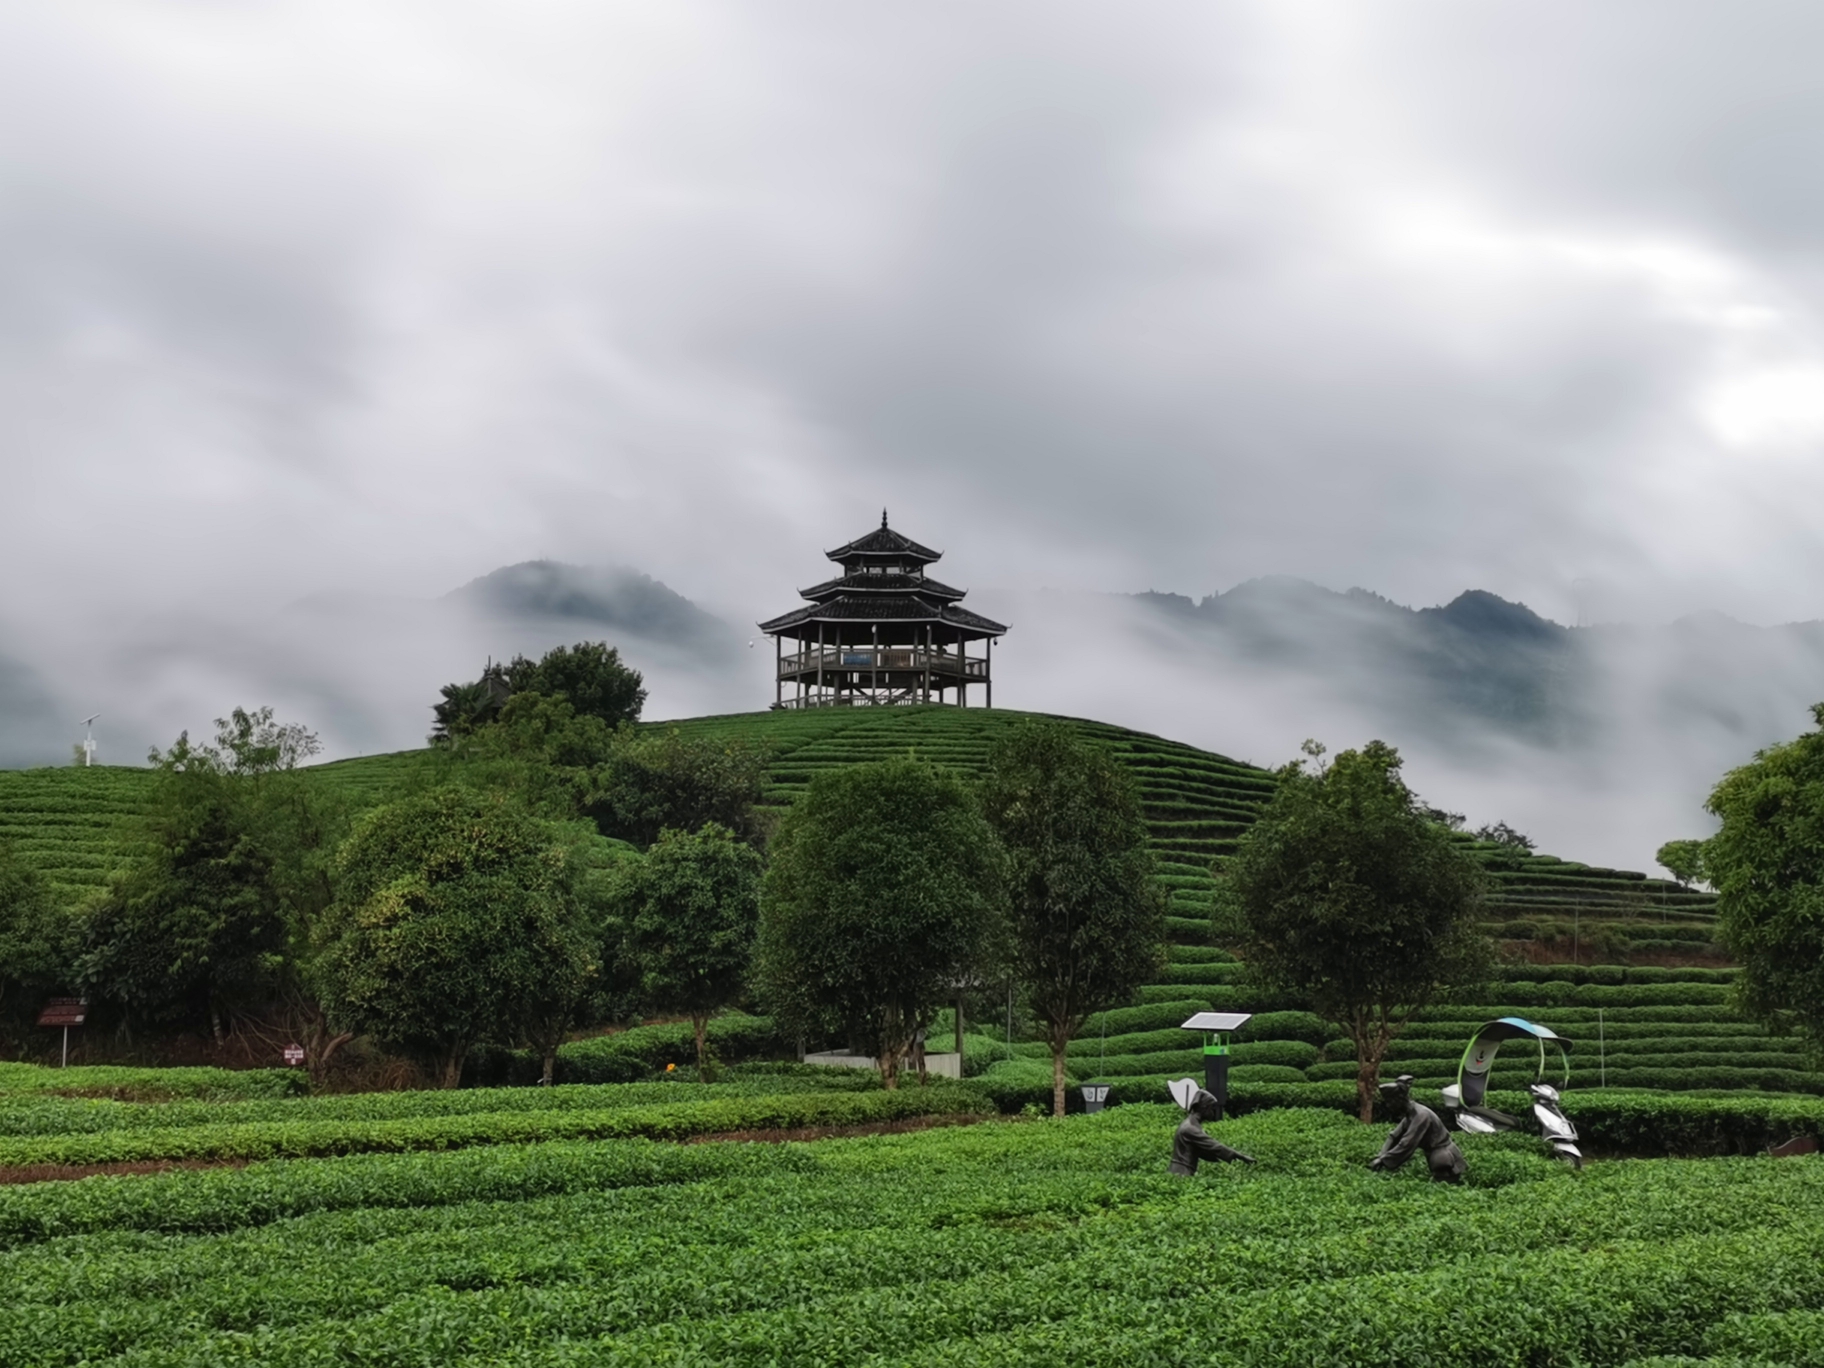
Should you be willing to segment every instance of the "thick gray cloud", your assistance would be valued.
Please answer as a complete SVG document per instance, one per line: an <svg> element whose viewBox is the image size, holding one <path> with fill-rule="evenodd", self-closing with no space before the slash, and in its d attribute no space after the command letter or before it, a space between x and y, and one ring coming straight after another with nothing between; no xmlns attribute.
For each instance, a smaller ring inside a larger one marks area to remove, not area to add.
<svg viewBox="0 0 1824 1368"><path fill-rule="evenodd" d="M1810 69L1824 19L1801 4L1001 4L349 4L116 4L0 10L0 650L72 719L123 690L131 661L162 660L147 718L204 720L275 677L280 607L326 590L429 599L501 565L536 559L637 567L740 625L781 609L818 573L817 550L857 534L886 503L907 532L948 549L957 579L1002 590L1215 590L1278 572L1427 605L1482 587L1556 616L1660 620L1709 609L1764 623L1824 616L1820 195L1814 182L1824 96ZM373 687L412 697L451 674L455 651L411 657L380 632Z"/></svg>

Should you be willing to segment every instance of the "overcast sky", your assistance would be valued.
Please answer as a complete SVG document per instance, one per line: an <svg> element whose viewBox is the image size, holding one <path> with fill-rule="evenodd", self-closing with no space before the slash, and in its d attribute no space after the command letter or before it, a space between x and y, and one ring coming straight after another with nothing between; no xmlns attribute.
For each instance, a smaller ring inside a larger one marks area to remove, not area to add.
<svg viewBox="0 0 1824 1368"><path fill-rule="evenodd" d="M1662 621L1703 609L1764 623L1824 616L1824 270L1824 9L1813 3L930 3L102 3L0 6L0 648L55 676L58 633L110 630L161 612L255 614L324 589L429 595L528 557L635 566L738 621L788 609L829 548L879 519L946 550L945 576L968 587L1210 591L1276 572L1430 605L1482 587L1554 616Z"/></svg>

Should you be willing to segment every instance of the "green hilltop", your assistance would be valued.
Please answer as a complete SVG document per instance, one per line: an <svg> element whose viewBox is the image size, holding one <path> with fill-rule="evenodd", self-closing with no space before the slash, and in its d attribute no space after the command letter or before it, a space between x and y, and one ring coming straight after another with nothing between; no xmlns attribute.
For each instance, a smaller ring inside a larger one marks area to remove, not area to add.
<svg viewBox="0 0 1824 1368"><path fill-rule="evenodd" d="M1585 1082L1658 1087L1753 1087L1824 1092L1824 1077L1810 1072L1795 1040L1771 1037L1735 1017L1726 1003L1731 970L1714 940L1714 898L1640 873L1589 866L1465 838L1490 870L1488 920L1510 954L1491 1002L1435 1008L1402 1038L1389 1062L1430 1082L1446 1078L1474 1022L1510 1012L1540 1016L1579 1039L1578 1067ZM1072 1055L1109 1077L1197 1071L1196 1059L1170 1021L1201 1007L1269 1010L1299 1005L1257 1001L1242 982L1242 967L1210 945L1211 861L1230 850L1272 794L1272 776L1262 768L1178 742L1101 722L1062 718L1131 771L1141 796L1162 881L1171 892L1171 957L1162 982L1145 989L1141 1007L1107 1015L1107 1040L1082 1041ZM996 737L1030 714L1007 710L919 706L747 713L647 724L692 735L740 738L768 748L763 805L782 810L822 771L907 753L965 772L979 772ZM101 767L0 771L0 834L43 871L71 904L97 892L128 856L154 780L151 770ZM1273 1010L1279 1031L1302 1039L1250 1041L1236 1065L1266 1081L1319 1081L1353 1075L1352 1056L1293 1012ZM381 801L430 755L423 749L312 766L313 779L339 789L358 805ZM1015 1042L1015 1056L1039 1048Z"/></svg>

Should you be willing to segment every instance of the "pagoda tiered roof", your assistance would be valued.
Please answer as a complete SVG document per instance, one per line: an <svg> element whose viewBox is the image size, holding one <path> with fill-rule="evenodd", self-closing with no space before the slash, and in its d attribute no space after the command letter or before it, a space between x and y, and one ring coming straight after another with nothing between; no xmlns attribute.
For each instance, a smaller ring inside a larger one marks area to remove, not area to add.
<svg viewBox="0 0 1824 1368"><path fill-rule="evenodd" d="M943 553L926 547L889 528L885 509L880 527L834 550L826 552L827 558L844 564L851 560L895 558L916 561L923 564L939 560Z"/></svg>
<svg viewBox="0 0 1824 1368"><path fill-rule="evenodd" d="M786 631L793 627L820 622L845 622L946 625L961 630L972 638L1005 634L1006 627L971 611L954 605L935 606L915 597L891 598L840 598L824 603L813 603L760 624L760 631L770 634Z"/></svg>
<svg viewBox="0 0 1824 1368"><path fill-rule="evenodd" d="M992 705L992 646L1008 628L959 605L965 591L926 577L925 568L942 554L890 529L884 509L880 527L826 554L843 567L843 574L801 591L806 604L758 625L775 643L775 708L808 708L937 703L968 707L971 685ZM984 641L987 648L978 656L969 647Z"/></svg>
<svg viewBox="0 0 1824 1368"><path fill-rule="evenodd" d="M884 510L881 526L825 555L843 565L845 573L799 592L809 603L758 625L767 634L805 635L817 622L848 627L850 636L858 624L918 628L943 629L932 640L974 640L1002 635L1007 627L958 605L966 591L926 577L923 568L943 555L890 528Z"/></svg>
<svg viewBox="0 0 1824 1368"><path fill-rule="evenodd" d="M824 601L845 593L894 596L911 594L920 597L951 602L960 601L967 592L918 575L892 575L864 573L845 575L799 591L802 597L816 601Z"/></svg>

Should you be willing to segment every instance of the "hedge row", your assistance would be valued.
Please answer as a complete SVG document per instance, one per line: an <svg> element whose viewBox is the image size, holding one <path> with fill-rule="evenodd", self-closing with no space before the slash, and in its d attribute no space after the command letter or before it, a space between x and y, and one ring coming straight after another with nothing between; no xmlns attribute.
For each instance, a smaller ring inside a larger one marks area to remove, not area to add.
<svg viewBox="0 0 1824 1368"><path fill-rule="evenodd" d="M1824 1075L1780 1068L1618 1068L1611 1064L1604 1069L1587 1060L1572 1065L1570 1088L1598 1087L1640 1089L1678 1093L1709 1090L1806 1094L1824 1094ZM1458 1071L1434 1061L1388 1062L1382 1069L1383 1078L1404 1072L1413 1074L1420 1088L1435 1089L1456 1081ZM1314 1065L1304 1071L1311 1081L1329 1081L1355 1077L1356 1064L1341 1062ZM1496 1088L1519 1087L1532 1080L1534 1069L1498 1065L1492 1076ZM1546 1081L1558 1086L1565 1075L1554 1063L1546 1070Z"/></svg>
<svg viewBox="0 0 1824 1368"><path fill-rule="evenodd" d="M1235 957L1229 952L1212 946L1176 944L1168 947L1168 959L1173 965L1186 964L1236 964Z"/></svg>
<svg viewBox="0 0 1824 1368"><path fill-rule="evenodd" d="M1622 1045L1612 1039L1604 1051L1593 1041L1572 1053L1574 1068L1587 1069L1605 1062L1609 1068L1686 1068L1703 1067L1804 1069L1805 1060L1794 1043L1753 1039L1677 1038L1654 1037ZM1468 1040L1410 1038L1402 1036L1393 1042L1386 1057L1389 1062L1449 1061L1454 1064L1464 1052ZM1523 1040L1507 1042L1497 1060L1497 1067L1538 1060L1538 1049ZM1340 1038L1326 1042L1323 1053L1330 1062L1355 1060L1353 1042ZM1556 1061L1560 1052L1548 1045L1545 1053L1548 1063Z"/></svg>
<svg viewBox="0 0 1824 1368"><path fill-rule="evenodd" d="M1645 1039L1691 1039L1697 1041L1750 1040L1776 1042L1789 1038L1767 1036L1764 1025L1738 1020L1681 1020L1674 1022L1641 1020L1641 1009L1630 1009L1623 1018L1609 1013L1600 1027L1591 1012L1589 1020L1566 1021L1564 1012L1553 1012L1548 1023L1568 1037L1574 1036L1578 1052L1595 1047L1599 1039L1610 1041ZM1399 1035L1398 1041L1417 1039L1453 1040L1465 1045L1479 1023L1427 1020L1411 1022Z"/></svg>
<svg viewBox="0 0 1824 1368"><path fill-rule="evenodd" d="M1613 986L1635 984L1689 983L1724 984L1732 982L1740 975L1737 968L1719 968L1572 964L1556 965L1527 964L1505 967L1498 972L1496 979L1517 984L1525 982L1539 983L1548 982Z"/></svg>
<svg viewBox="0 0 1824 1368"><path fill-rule="evenodd" d="M1690 1096L1677 1093L1573 1088L1563 1093L1564 1110L1577 1125L1585 1152L1598 1155L1619 1154L1701 1156L1757 1153L1800 1135L1824 1139L1824 1098L1731 1092L1723 1096ZM1276 1108L1311 1107L1354 1114L1358 1105L1352 1080L1297 1084L1237 1083L1231 1087L1227 1114L1235 1116ZM1109 1104L1168 1101L1170 1073L1162 1073L1111 1080ZM1016 1112L1028 1104L1049 1106L1050 1086L1048 1073L1040 1090L1025 1090L1008 1082L990 1091L1003 1112ZM1531 1101L1523 1091L1496 1091L1490 1104L1517 1116L1527 1116ZM1082 1110L1081 1099L1073 1088L1068 1100L1072 1111Z"/></svg>
<svg viewBox="0 0 1824 1368"><path fill-rule="evenodd" d="M1730 988L1726 983L1694 983L1677 981L1653 984L1585 985L1551 981L1521 980L1499 985L1496 1005L1441 1004L1422 1014L1426 1019L1493 1019L1525 1008L1590 1009L1589 1021L1595 1021L1594 1009L1643 1008L1672 1012L1713 1007L1726 1019ZM1214 1010L1260 1012L1298 1009L1304 1005L1291 995L1262 991L1244 984L1211 983L1205 990ZM1181 985L1157 984L1142 989L1142 1001L1164 1001L1184 995Z"/></svg>
<svg viewBox="0 0 1824 1368"><path fill-rule="evenodd" d="M312 1161L172 1172L155 1177L98 1177L81 1181L0 1186L0 1249L88 1232L202 1233L250 1228L314 1212L442 1207L468 1202L519 1201L574 1192L660 1186L792 1170L807 1163L796 1147L764 1145L680 1145L635 1140L616 1143L549 1143L406 1156L374 1154Z"/></svg>
<svg viewBox="0 0 1824 1368"><path fill-rule="evenodd" d="M626 1083L646 1079L673 1063L681 1068L695 1064L694 1034L689 1021L643 1026L563 1045L557 1054L556 1083L601 1084ZM780 1037L770 1018L730 1013L710 1019L707 1032L708 1047L724 1062L796 1053L796 1043ZM536 1083L542 1071L542 1061L533 1053L482 1045L471 1052L464 1064L464 1086L518 1086Z"/></svg>
<svg viewBox="0 0 1824 1368"><path fill-rule="evenodd" d="M1725 1097L1694 1097L1606 1090L1566 1092L1563 1106L1595 1152L1653 1155L1708 1156L1723 1154L1753 1154L1801 1135L1824 1139L1824 1098L1777 1097L1735 1092Z"/></svg>
<svg viewBox="0 0 1824 1368"><path fill-rule="evenodd" d="M1091 1015L1086 1019L1083 1030L1084 1036L1099 1035L1105 1030L1110 1036L1177 1027L1194 1013L1211 1009L1207 998L1179 994L1171 998L1139 1006L1115 1009Z"/></svg>
<svg viewBox="0 0 1824 1368"><path fill-rule="evenodd" d="M1682 1026L1689 1023L1740 1023L1741 1017L1725 1002L1706 1005L1631 1005L1626 1007L1626 1021L1637 1023L1660 1022L1677 1023ZM1426 1009L1416 1017L1411 1030L1420 1026L1461 1025L1467 1032L1477 1026L1500 1017L1515 1014L1514 1004L1484 1003L1480 1004L1442 1004ZM1534 1013L1541 1022L1568 1034L1572 1028L1582 1027L1587 1034L1595 1035L1600 1022L1605 1026L1616 1021L1612 1004L1554 1005L1549 1012Z"/></svg>
<svg viewBox="0 0 1824 1368"><path fill-rule="evenodd" d="M1312 1107L1353 1113L1356 1105L1353 1084L1237 1080L1232 1074L1227 1115L1294 1107ZM1025 1060L996 1068L968 1085L992 1099L1003 1113L1018 1113L1028 1106L1050 1109L1052 1099L1050 1069ZM1168 1082L1187 1075L1201 1082L1201 1070L1122 1076L1108 1079L1108 1105L1171 1102ZM1084 1110L1079 1085L1073 1082L1066 1095L1067 1111L1074 1113Z"/></svg>
<svg viewBox="0 0 1824 1368"><path fill-rule="evenodd" d="M0 1063L0 1096L53 1094L149 1101L170 1098L219 1099L288 1097L301 1095L309 1090L309 1078L301 1069L230 1070L205 1067L151 1068L106 1065L53 1068L18 1063Z"/></svg>
<svg viewBox="0 0 1824 1368"><path fill-rule="evenodd" d="M1067 1049L1067 1058L1079 1064L1091 1064L1104 1055L1142 1055L1160 1052L1202 1051L1202 1040L1194 1033L1176 1028L1167 1030L1108 1037L1105 1043L1100 1037L1086 1036L1072 1041ZM1233 1064L1277 1064L1302 1068L1319 1060L1320 1049L1303 1041L1302 1040L1244 1040L1230 1047ZM1016 1047L1023 1056L1049 1058L1048 1046L1028 1044Z"/></svg>
<svg viewBox="0 0 1824 1368"><path fill-rule="evenodd" d="M680 1079L618 1085L569 1085L546 1088L419 1090L217 1102L179 1101L155 1105L39 1095L0 1098L0 1136L54 1135L122 1130L149 1130L262 1122L381 1121L500 1112L587 1111L806 1092L866 1091L880 1087L877 1076L868 1071L831 1069L791 1064L768 1064L761 1073L752 1065L732 1066L717 1083L702 1085Z"/></svg>
<svg viewBox="0 0 1824 1368"><path fill-rule="evenodd" d="M1174 961L1167 965L1162 974L1161 982L1171 984L1223 985L1240 983L1245 979L1247 972L1245 965L1232 962L1184 963Z"/></svg>
<svg viewBox="0 0 1824 1368"><path fill-rule="evenodd" d="M1643 922L1630 920L1597 922L1606 930L1619 933L1632 945L1638 946L1643 940L1664 941L1681 944L1700 945L1710 943L1715 934L1713 922L1688 925L1681 925L1656 920ZM1487 928L1490 934L1502 939L1527 940L1539 939L1541 930L1549 938L1572 933L1573 923L1559 920L1514 919L1488 923Z"/></svg>
<svg viewBox="0 0 1824 1368"><path fill-rule="evenodd" d="M331 1121L281 1121L0 1139L0 1166L70 1165L177 1160L238 1161L426 1151L553 1141L640 1138L670 1141L719 1132L864 1124L913 1116L974 1114L984 1110L982 1095L960 1084L942 1084L886 1092L813 1092L590 1111L507 1112L369 1122Z"/></svg>

